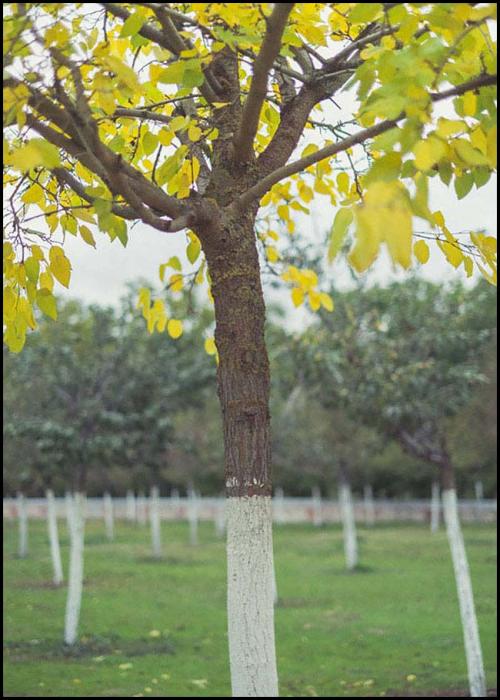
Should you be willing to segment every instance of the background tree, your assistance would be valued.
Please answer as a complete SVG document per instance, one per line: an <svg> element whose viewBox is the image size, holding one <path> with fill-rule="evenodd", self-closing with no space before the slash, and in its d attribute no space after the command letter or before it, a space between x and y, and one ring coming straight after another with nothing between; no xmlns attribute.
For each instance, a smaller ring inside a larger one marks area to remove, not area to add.
<svg viewBox="0 0 500 700"><path fill-rule="evenodd" d="M8 4L5 49L7 204L6 287L6 342L13 351L22 349L27 329L34 326L33 304L54 317L53 281L69 284L70 264L54 233L60 228L94 242L88 223L127 243L127 221L140 221L168 234L189 228L187 257L192 263L202 259L197 278L208 271L215 308L219 398L222 406L228 503L229 641L234 695L278 695L273 626L269 406L269 371L264 336L265 313L256 240L256 216L269 205L293 232L292 203L305 210L315 191L344 206L334 226L334 249L354 218L357 230L349 261L360 272L368 268L385 242L395 263L408 269L413 257L413 214L441 230L439 245L452 264L472 272L473 258L458 244L440 214L429 210L427 195L431 175L453 183L461 194L486 182L494 165L494 109L495 59L488 21L495 16L493 5L348 3L339 8L334 4L216 4L101 3L99 16L80 3L60 4ZM302 139L308 125L320 130L324 102L341 95L349 83L361 105L345 124L326 126L335 140L306 145ZM291 268L282 273L298 303L306 296L312 308L332 307L331 298L318 290L314 273ZM182 329L179 319L169 318L164 303L145 294L140 298L149 326L177 337ZM344 172L342 155L357 145L365 146L373 161L362 179ZM495 256L490 237L477 233L472 240L482 258L481 271L493 281ZM439 120L433 105L454 98L455 120ZM40 208L51 233L34 231L27 207ZM263 216L262 236L269 240L267 256L276 260L275 235ZM428 250L423 240L414 253L424 260ZM173 289L181 285L176 271L167 282Z"/></svg>

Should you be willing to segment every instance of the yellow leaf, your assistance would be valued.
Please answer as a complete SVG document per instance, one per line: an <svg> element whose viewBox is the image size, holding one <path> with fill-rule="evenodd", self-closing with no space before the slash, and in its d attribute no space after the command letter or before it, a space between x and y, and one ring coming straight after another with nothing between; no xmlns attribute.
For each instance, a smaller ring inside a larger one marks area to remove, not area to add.
<svg viewBox="0 0 500 700"><path fill-rule="evenodd" d="M167 331L170 336L175 339L179 338L182 334L183 330L183 326L182 321L174 319L169 319L167 326Z"/></svg>
<svg viewBox="0 0 500 700"><path fill-rule="evenodd" d="M298 287L294 287L291 292L291 295L292 301L295 307L298 307L303 304L304 300L304 290Z"/></svg>
<svg viewBox="0 0 500 700"><path fill-rule="evenodd" d="M332 299L330 295L325 292L320 292L319 294L321 305L328 311L333 312L334 308L334 304Z"/></svg>
<svg viewBox="0 0 500 700"><path fill-rule="evenodd" d="M463 112L465 116L474 116L476 112L477 106L477 98L474 92L469 91L462 97Z"/></svg>
<svg viewBox="0 0 500 700"><path fill-rule="evenodd" d="M83 240L89 245L93 247L95 247L96 243L92 233L89 228L83 225L79 225L79 232Z"/></svg>
<svg viewBox="0 0 500 700"><path fill-rule="evenodd" d="M430 255L429 248L427 244L424 240L419 240L415 242L413 247L413 251L417 259L421 264L425 264L428 260Z"/></svg>
<svg viewBox="0 0 500 700"><path fill-rule="evenodd" d="M214 355L217 353L217 349L215 343L214 337L210 337L205 340L204 344L204 348L207 354L210 355Z"/></svg>
<svg viewBox="0 0 500 700"><path fill-rule="evenodd" d="M430 170L446 153L446 145L439 139L434 137L430 137L418 142L414 150L415 158L415 166L420 170Z"/></svg>
<svg viewBox="0 0 500 700"><path fill-rule="evenodd" d="M49 252L50 265L48 265L53 276L64 286L68 288L71 274L71 266L69 261L66 257L61 247L53 246Z"/></svg>

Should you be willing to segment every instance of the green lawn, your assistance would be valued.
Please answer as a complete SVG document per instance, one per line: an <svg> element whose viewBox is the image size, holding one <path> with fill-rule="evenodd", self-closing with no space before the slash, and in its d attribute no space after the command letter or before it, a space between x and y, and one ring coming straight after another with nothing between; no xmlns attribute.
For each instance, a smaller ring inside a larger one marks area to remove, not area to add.
<svg viewBox="0 0 500 700"><path fill-rule="evenodd" d="M105 541L102 522L86 523L85 579L79 648L68 654L61 645L66 591L50 587L51 571L45 523L29 522L29 558L18 560L16 523L4 524L4 696L78 697L139 696L229 697L230 693L226 629L224 544L216 538L212 522L201 524L201 545L189 547L187 523L162 524L165 559L159 562L150 559L149 532L144 526L118 523L115 543ZM426 527L394 525L360 530L361 570L348 574L343 569L341 533L336 525L319 529L300 525L275 527L275 559L280 602L276 610L277 655L282 697L382 696L424 694L428 691L466 690L467 684L463 644L450 558L444 532L431 536ZM465 529L489 687L496 688L496 562L495 529L490 526L471 526ZM65 571L67 573L68 537L64 521L59 522Z"/></svg>

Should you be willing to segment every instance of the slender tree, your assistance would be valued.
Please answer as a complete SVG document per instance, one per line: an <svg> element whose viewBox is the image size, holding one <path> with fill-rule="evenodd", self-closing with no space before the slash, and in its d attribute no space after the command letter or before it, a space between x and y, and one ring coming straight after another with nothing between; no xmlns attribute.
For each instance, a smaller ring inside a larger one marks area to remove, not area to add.
<svg viewBox="0 0 500 700"><path fill-rule="evenodd" d="M273 628L269 387L269 368L264 336L265 313L257 243L264 238L266 258L276 261L280 255L268 218L274 210L290 234L294 231L293 208L304 209L316 193L341 206L334 224L331 255L355 218L355 240L349 259L358 272L368 268L385 242L395 263L408 268L414 255L424 260L429 249L422 239L413 253L413 213L427 220L451 264L470 270L474 260L447 228L442 216L430 211L427 197L429 180L437 174L463 194L487 181L494 163L494 108L495 60L488 22L494 17L494 6L447 3L349 3L342 7L329 3L224 4L100 3L101 15L86 4L8 3L5 25L4 62L7 186L5 341L14 352L23 348L27 329L34 327L33 304L54 318L53 279L68 286L72 267L57 236L61 229L94 245L93 225L126 244L128 221L140 221L168 235L187 229L187 259L198 266L194 281L208 275L215 312L215 347L208 337L208 349L218 353L218 390L223 416L227 497L229 644L234 696L276 696L278 691ZM293 267L282 272L298 305L306 298L312 308L333 308L330 297L318 289L315 273ZM183 324L145 290L139 300L149 327L179 337ZM332 124L325 107L350 92L359 98L360 107L342 123ZM475 233L473 240L485 276L493 278L494 257L490 237ZM160 273L174 292L183 284L178 258L163 263ZM453 104L457 118L442 120L433 107L445 100ZM368 172L359 176L352 151L370 154ZM50 232L33 229L32 206L41 211ZM310 126L318 143L300 141ZM263 225L255 224L260 209Z"/></svg>

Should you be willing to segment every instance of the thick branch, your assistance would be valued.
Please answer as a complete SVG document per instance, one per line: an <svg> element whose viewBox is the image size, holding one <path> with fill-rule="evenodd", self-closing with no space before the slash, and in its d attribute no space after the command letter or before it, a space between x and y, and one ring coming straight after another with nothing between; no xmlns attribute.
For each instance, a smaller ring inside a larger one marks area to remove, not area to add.
<svg viewBox="0 0 500 700"><path fill-rule="evenodd" d="M267 28L260 51L254 62L250 89L244 105L240 126L234 141L235 157L240 162L246 162L250 160L253 154L253 142L258 129L259 120L261 109L266 97L269 74L278 55L281 47L281 40L288 17L293 7L293 3L276 3L267 23Z"/></svg>
<svg viewBox="0 0 500 700"><path fill-rule="evenodd" d="M271 173L241 196L236 203L236 207L245 208L255 199L261 197L276 183L309 167L323 160L364 142L396 126L407 115L403 112L396 118L391 120L387 119L372 126L364 129L350 136L280 168ZM458 96L475 89L496 84L498 76L484 74L443 92L430 93L431 102L437 102L449 97Z"/></svg>

